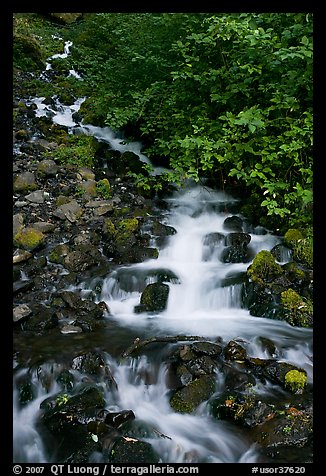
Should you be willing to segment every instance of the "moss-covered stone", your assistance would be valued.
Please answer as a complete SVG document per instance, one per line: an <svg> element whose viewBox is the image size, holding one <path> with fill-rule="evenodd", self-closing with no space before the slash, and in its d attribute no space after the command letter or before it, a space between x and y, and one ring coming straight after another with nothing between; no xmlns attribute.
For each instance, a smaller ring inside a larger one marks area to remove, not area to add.
<svg viewBox="0 0 326 476"><path fill-rule="evenodd" d="M120 220L116 226L117 230L117 233L115 237L116 242L117 246L129 246L136 242L134 234L138 231L139 227L139 222L137 218L129 218Z"/></svg>
<svg viewBox="0 0 326 476"><path fill-rule="evenodd" d="M143 292L141 296L140 303L143 307L145 311L153 312L157 312L162 311L166 308L168 299L169 291L169 287L166 283L154 283L147 285Z"/></svg>
<svg viewBox="0 0 326 476"><path fill-rule="evenodd" d="M84 194L89 197L97 197L98 193L97 184L95 180L87 180L78 184L76 188L77 194L82 193L80 194Z"/></svg>
<svg viewBox="0 0 326 476"><path fill-rule="evenodd" d="M28 171L20 174L15 177L13 185L13 190L16 192L25 192L32 191L37 189L37 185L35 179L35 177L33 173Z"/></svg>
<svg viewBox="0 0 326 476"><path fill-rule="evenodd" d="M205 375L198 378L189 383L188 385L176 391L173 395L170 400L170 404L173 410L179 413L191 413L195 411L199 404L210 398L213 394L215 390L215 380L214 376L210 375Z"/></svg>
<svg viewBox="0 0 326 476"><path fill-rule="evenodd" d="M114 238L117 232L116 228L112 220L108 218L107 217L104 221L102 230L104 234L105 235L110 239Z"/></svg>
<svg viewBox="0 0 326 476"><path fill-rule="evenodd" d="M37 167L37 174L41 177L50 176L54 176L56 175L58 171L58 167L56 164L54 160L47 160L45 159L40 162Z"/></svg>
<svg viewBox="0 0 326 476"><path fill-rule="evenodd" d="M104 199L109 199L111 196L111 188L109 180L107 178L103 178L105 179L99 180L96 184L96 190L99 196L100 196Z"/></svg>
<svg viewBox="0 0 326 476"><path fill-rule="evenodd" d="M45 63L42 54L41 46L36 38L28 35L19 34L15 33L13 37L13 54L14 64L20 68L25 71L32 70L41 70L45 67Z"/></svg>
<svg viewBox="0 0 326 476"><path fill-rule="evenodd" d="M284 243L292 249L296 242L303 239L304 237L301 231L297 229L290 229L285 233L284 238Z"/></svg>
<svg viewBox="0 0 326 476"><path fill-rule="evenodd" d="M26 227L19 231L14 237L14 245L18 247L28 251L32 251L40 247L44 242L45 237L43 233L31 227Z"/></svg>
<svg viewBox="0 0 326 476"><path fill-rule="evenodd" d="M313 265L313 235L312 230L313 229L309 228L303 232L297 229L290 229L285 233L284 237L284 241L287 246L292 250L293 254L293 259L298 262L311 269L312 269Z"/></svg>
<svg viewBox="0 0 326 476"><path fill-rule="evenodd" d="M288 372L287 372L285 376L285 387L292 391L290 392L297 393L302 393L303 390L306 385L307 381L307 376L305 372L296 370L292 370Z"/></svg>
<svg viewBox="0 0 326 476"><path fill-rule="evenodd" d="M55 246L49 254L49 260L54 263L63 264L64 262L65 257L69 254L70 250L69 246L65 244L60 244L56 246Z"/></svg>
<svg viewBox="0 0 326 476"><path fill-rule="evenodd" d="M247 272L248 277L253 281L261 284L268 283L272 281L276 278L282 275L283 271L281 265L278 264L270 252L266 250L260 250L255 257L252 264L248 267Z"/></svg>
<svg viewBox="0 0 326 476"><path fill-rule="evenodd" d="M297 293L291 288L281 293L281 303L284 309L284 316L287 321L292 325L303 327L308 327L312 325L313 319L313 306L311 301L304 299Z"/></svg>

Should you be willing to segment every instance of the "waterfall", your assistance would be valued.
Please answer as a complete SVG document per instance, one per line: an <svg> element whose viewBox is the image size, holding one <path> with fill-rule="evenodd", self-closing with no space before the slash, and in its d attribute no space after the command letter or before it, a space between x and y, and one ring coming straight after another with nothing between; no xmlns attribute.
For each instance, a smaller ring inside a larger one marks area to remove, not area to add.
<svg viewBox="0 0 326 476"><path fill-rule="evenodd" d="M197 335L215 340L219 338L227 342L233 338L244 341L249 357L268 358L257 337L266 337L273 342L278 359L298 366L306 370L309 384L313 379L312 359L312 329L291 326L285 321L252 316L242 303L241 296L243 284L241 278L252 261L241 263L224 262L221 257L225 248L225 238L228 233L224 225L226 218L232 216L226 205L237 205L237 200L227 193L189 182L185 187L166 199L167 209L162 212L162 223L173 227L177 233L169 236L157 259L149 259L144 262L116 267L104 277L101 288L96 297L97 302L104 301L112 312L106 319L111 326L109 339L119 339L122 328L128 336L132 330L140 336L183 335ZM121 362L105 351L106 359L119 389L113 393L106 389L106 408L111 411L130 409L152 432L144 439L150 442L165 463L203 462L214 463L255 463L258 458L255 447L229 423L211 418L207 403L203 402L193 414L183 414L173 411L169 403L170 388L167 384L167 365L162 361L152 361L147 355ZM59 390L55 383L44 389L35 372L31 378L35 391L34 398L22 405L19 401L19 393L15 385L13 405L15 462L44 463L52 458L46 454L37 426L41 402ZM86 98L80 98L68 107L54 97L51 105L44 104L44 98L34 98L29 101L37 106L35 113L37 117L50 116L54 123L68 127L69 131L91 135L119 152L134 151L146 164L151 162L142 152L141 144L137 142L127 143L107 126L103 128L76 122L74 116ZM162 312L134 313L145 285L154 282L152 271L167 270L177 277L166 281L169 291L167 306ZM281 242L281 238L260 227L245 230L251 236L248 248L252 259L261 250L270 250ZM217 397L224 388L224 376L216 370L215 375ZM64 52L51 58L64 57L69 54L71 42L66 42ZM14 384L27 373L27 368L16 372ZM272 391L270 385L258 387L260 393ZM223 237L212 243L206 238L213 235ZM87 283L80 283L80 287L87 295ZM162 173L166 169L154 167L154 173ZM281 260L289 258L284 253ZM96 339L90 334L89 340Z"/></svg>

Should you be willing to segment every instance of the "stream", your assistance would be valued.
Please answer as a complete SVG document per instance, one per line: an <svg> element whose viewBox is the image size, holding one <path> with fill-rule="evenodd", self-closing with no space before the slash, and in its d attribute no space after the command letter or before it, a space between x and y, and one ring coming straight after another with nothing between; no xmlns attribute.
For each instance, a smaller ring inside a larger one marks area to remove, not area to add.
<svg viewBox="0 0 326 476"><path fill-rule="evenodd" d="M93 294L95 302L105 302L110 310L105 328L98 332L66 335L50 334L40 338L36 336L17 337L20 347L31 354L32 367L20 368L15 361L13 410L14 428L14 463L37 463L56 462L55 454L49 454L37 425L41 402L60 390L55 377L77 351L101 350L119 390L104 388L107 410L115 412L126 409L132 410L137 420L165 437L158 438L149 432L143 439L151 444L164 463L254 463L260 460L259 452L246 433L227 421L212 418L207 402L202 402L193 414L176 413L169 404L170 393L168 356L175 344L148 346L140 356L122 359L121 354L136 338L143 339L152 337L185 335L200 336L213 342L236 340L245 347L248 356L264 359L269 358L261 338L267 338L274 343L276 359L280 362L287 362L304 369L307 373L308 383L312 383L313 376L312 355L312 329L292 326L285 321L252 316L242 303L243 277L256 254L262 250L270 250L283 240L261 227L253 227L243 216L244 230L251 238L248 248L251 260L245 263L222 262L221 257L226 243L222 240L213 246L206 237L213 233L227 234L224 224L226 217L237 215L238 200L224 192L189 182L188 186L175 192L165 200L167 207L160 211L162 223L177 230L161 244L153 236L151 245L159 250L158 258L130 265L118 266L98 283L97 277L67 288L86 296ZM141 153L141 143L126 143L110 129L76 122L73 117L85 98L80 98L72 106L63 106L57 99L54 106L45 105L42 98L32 98L30 102L36 104L36 116L50 115L55 123L68 127L69 131L92 135L112 148L121 151L130 150L138 154L142 161L150 163L149 159ZM160 312L134 312L145 286L156 281L155 273L163 271L169 275L169 296L166 308ZM31 378L36 395L34 399L21 407L17 382L28 374ZM254 389L257 394L268 394L280 402L284 395L276 385L257 383ZM215 397L226 391L223 373L215 371L216 386ZM76 370L74 374L76 381L81 381L85 376ZM93 454L93 462L101 462L99 455ZM154 167L155 174L164 171ZM285 254L283 265L290 257ZM70 52L66 46L65 55Z"/></svg>

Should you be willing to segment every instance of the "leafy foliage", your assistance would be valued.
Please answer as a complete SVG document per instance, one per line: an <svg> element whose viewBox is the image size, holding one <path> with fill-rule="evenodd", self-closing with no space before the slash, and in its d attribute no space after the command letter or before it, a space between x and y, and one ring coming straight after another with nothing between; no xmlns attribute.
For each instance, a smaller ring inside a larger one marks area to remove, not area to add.
<svg viewBox="0 0 326 476"><path fill-rule="evenodd" d="M151 157L168 157L171 170L166 179L180 183L186 178L214 177L222 170L224 175L243 185L251 195L257 191L261 197L260 205L267 215L278 216L290 223L299 221L303 224L311 221L312 189L312 18L310 14L241 14L197 15L193 14L169 15L140 14L129 15L128 29L124 17L110 35L110 49L115 52L114 58L117 83L111 83L112 73L108 75L113 99L107 105L106 124L115 129L134 127L146 144L145 153ZM100 14L102 25L118 20L109 14ZM109 73L113 60L108 58L101 66ZM136 33L141 24L142 34L138 39ZM176 33L175 28L182 23L183 27ZM163 31L173 33L169 35L162 35Z"/></svg>
<svg viewBox="0 0 326 476"><path fill-rule="evenodd" d="M264 216L277 227L281 219L285 226L304 227L312 223L313 181L312 160L313 112L312 108L313 20L311 13L203 13L90 13L84 15L84 21L61 28L60 36L74 41L65 69L74 68L82 75L81 81L62 76L57 79L57 87L64 85L76 94L89 96L80 109L88 123L107 125L116 130L123 130L128 139L143 140L144 152L158 165L165 165L168 160L169 172L159 179L148 173L131 176L142 190L160 189L166 180L180 185L188 178L198 181L204 178L211 178L221 185L230 183L239 189L257 211L257 215ZM41 38L47 52L52 50L57 39L50 38L48 23L44 22L44 32L36 21L37 38ZM26 34L27 26L21 20L19 34Z"/></svg>

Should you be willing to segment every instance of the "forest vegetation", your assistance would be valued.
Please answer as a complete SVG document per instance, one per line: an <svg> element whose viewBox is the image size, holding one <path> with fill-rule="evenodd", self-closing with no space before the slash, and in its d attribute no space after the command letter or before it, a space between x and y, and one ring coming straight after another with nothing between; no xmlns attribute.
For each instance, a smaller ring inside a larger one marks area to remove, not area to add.
<svg viewBox="0 0 326 476"><path fill-rule="evenodd" d="M50 84L36 77L26 85L31 94L59 96L62 100L82 96L87 97L81 108L85 123L109 127L124 133L126 140L140 140L144 145L143 153L156 165L167 167L169 172L158 177L149 173L150 167L145 163L143 173L130 173L132 178L142 190L157 191L172 183L181 186L185 179L208 180L218 188L228 189L246 199L246 213L253 219L278 230L298 227L309 231L312 226L313 182L313 15L309 13L85 13L79 21L53 24L52 18L36 13L16 13L14 17L14 36L13 51L14 71L34 71L43 68L46 58L58 52L58 38L73 41L71 53L64 62L58 60L57 69L62 70ZM82 81L64 74L70 67L79 72Z"/></svg>

